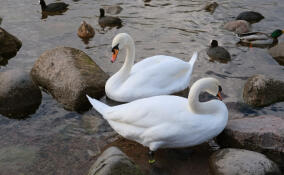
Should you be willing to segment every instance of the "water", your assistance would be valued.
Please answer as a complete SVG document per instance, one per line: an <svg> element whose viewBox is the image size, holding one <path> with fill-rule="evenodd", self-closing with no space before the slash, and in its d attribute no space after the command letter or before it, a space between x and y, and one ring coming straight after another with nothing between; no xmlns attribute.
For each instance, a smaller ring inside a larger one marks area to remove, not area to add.
<svg viewBox="0 0 284 175"><path fill-rule="evenodd" d="M270 32L278 28L283 29L284 24L283 15L284 4L283 0L273 0L269 1L263 0L218 0L219 5L212 15L201 8L207 3L201 0L190 1L186 0L164 0L145 2L141 0L130 1L124 0L103 1L85 0L64 0L70 4L69 8L63 15L55 16L49 16L45 19L41 19L41 9L36 0L1 0L0 16L3 17L2 27L22 41L23 45L16 57L10 59L8 65L0 68L0 72L19 67L29 72L35 61L44 51L59 46L68 46L80 49L87 53L104 71L111 75L119 69L123 62L124 54L120 54L116 64L110 64L111 54L110 50L113 37L119 32L127 32L134 38L136 46L136 58L137 62L147 57L158 54L174 56L185 60L189 60L194 51L201 51L192 76L192 82L204 76L210 76L218 78L222 84L224 93L224 101L230 109L230 117L236 117L246 115L252 116L264 114L269 114L284 117L284 103L277 103L261 109L252 109L242 104L242 88L247 78L254 74L261 73L283 80L284 68L271 58L264 49L240 47L235 45L238 41L234 34L221 28L224 22L230 21L242 11L253 10L262 13L265 19L258 23L252 25L252 30ZM50 95L43 93L42 103L36 113L25 120L18 120L10 119L0 115L0 174L53 174L87 174L89 168L94 160L92 156L96 155L117 137L102 119L93 111L81 114L64 110ZM167 151L161 150L158 154L158 163L165 172L174 173L166 167L171 164L177 174L184 174L188 171L187 167L196 174L209 174L207 160L211 150L201 145L193 156L187 154L190 158L185 160L176 155L183 154L184 150L180 154L172 150ZM120 5L124 10L118 15L123 21L123 27L119 29L114 29L102 31L97 22L99 14L99 8L107 5ZM232 61L226 64L215 62L210 62L205 54L205 50L209 45L211 39L217 39L221 45L226 47L232 55ZM119 146L146 170L150 168L145 163L147 157L139 156L147 153L147 149L139 145L132 148L127 146L133 143L125 141L121 142L112 143ZM96 33L87 46L77 36L77 30L82 20L85 20L95 28ZM283 35L279 40L284 42ZM97 130L92 129L96 126L99 126Z"/></svg>

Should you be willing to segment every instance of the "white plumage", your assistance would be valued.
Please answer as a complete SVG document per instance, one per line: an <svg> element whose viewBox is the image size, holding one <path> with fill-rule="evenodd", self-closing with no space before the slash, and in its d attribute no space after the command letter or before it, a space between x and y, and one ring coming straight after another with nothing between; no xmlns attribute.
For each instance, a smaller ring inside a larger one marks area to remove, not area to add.
<svg viewBox="0 0 284 175"><path fill-rule="evenodd" d="M184 62L184 61L174 57L161 55L158 55L147 58L135 64L134 65L135 54L134 41L128 34L124 33L120 33L114 38L112 46L113 47L117 46L120 49L126 48L126 56L124 64L120 70L111 77L108 80L105 87L105 90L108 97L116 101L123 102L129 102L137 99L159 95L163 95L172 94L184 90L188 86L192 72L194 64L198 56L197 52L195 52L189 62Z"/></svg>
<svg viewBox="0 0 284 175"><path fill-rule="evenodd" d="M165 95L152 97L136 100L132 102L112 107L108 106L97 100L87 96L93 106L109 123L114 130L125 138L135 141L145 146L149 147L152 152L160 148L166 148L185 147L197 145L206 141L218 135L226 126L228 118L228 112L227 108L223 102L218 100L213 100L206 102L200 103L198 99L201 91L206 91L214 95L218 94L219 82L213 78L203 78L194 83L190 91L188 99L181 97L169 95Z"/></svg>

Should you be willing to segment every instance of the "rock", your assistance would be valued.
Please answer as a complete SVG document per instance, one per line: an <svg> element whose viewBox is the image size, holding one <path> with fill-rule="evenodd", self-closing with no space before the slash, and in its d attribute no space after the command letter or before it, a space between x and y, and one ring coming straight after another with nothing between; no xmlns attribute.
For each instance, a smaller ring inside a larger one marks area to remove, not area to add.
<svg viewBox="0 0 284 175"><path fill-rule="evenodd" d="M252 24L252 23L256 23L265 18L264 17L264 16L257 12L251 11L247 11L240 13L236 18L236 20L244 20Z"/></svg>
<svg viewBox="0 0 284 175"><path fill-rule="evenodd" d="M107 14L108 13L113 15L118 14L123 10L123 8L117 5L112 5L114 6L108 6L104 7L104 8Z"/></svg>
<svg viewBox="0 0 284 175"><path fill-rule="evenodd" d="M8 117L15 118L21 118L25 117L30 114L33 114L37 109L41 103L42 96L40 90L33 82L30 77L30 75L22 70L15 69L13 70L9 70L4 72L0 72L0 113Z"/></svg>
<svg viewBox="0 0 284 175"><path fill-rule="evenodd" d="M283 101L284 99L284 82L277 80L272 79L267 77L263 75L254 75L248 79L244 86L243 92L243 96L244 102L248 104L256 107L267 106L271 104L276 102Z"/></svg>
<svg viewBox="0 0 284 175"><path fill-rule="evenodd" d="M142 175L142 173L140 169L120 150L116 147L110 147L101 154L93 165L89 171L88 175Z"/></svg>
<svg viewBox="0 0 284 175"><path fill-rule="evenodd" d="M270 174L277 175L281 175L281 173L279 169L275 163L267 158L265 155L259 153L241 149L236 149L229 148L225 149L222 149L216 152L211 156L209 160L209 164L211 171L213 175L266 175Z"/></svg>
<svg viewBox="0 0 284 175"><path fill-rule="evenodd" d="M279 43L279 44L269 49L269 51L268 51L271 56L281 65L283 66L284 64L284 43Z"/></svg>
<svg viewBox="0 0 284 175"><path fill-rule="evenodd" d="M9 59L15 56L20 48L21 48L22 44L22 42L17 38L6 31L2 28L0 26L0 57L3 57L5 59Z"/></svg>
<svg viewBox="0 0 284 175"><path fill-rule="evenodd" d="M220 145L226 147L230 147L241 148L250 150L260 152L264 154L277 163L284 169L284 120L278 117L265 115L266 116L261 116L249 118L243 118L239 119L229 120L227 125L223 132L217 137L217 140Z"/></svg>
<svg viewBox="0 0 284 175"><path fill-rule="evenodd" d="M216 2L207 2L207 3L204 8L204 10L211 13L211 14L214 13L215 9L218 7L218 3Z"/></svg>
<svg viewBox="0 0 284 175"><path fill-rule="evenodd" d="M224 27L226 29L230 31L232 31L238 34L246 33L250 31L250 25L247 21L243 20L237 20L235 21L231 21L225 24Z"/></svg>
<svg viewBox="0 0 284 175"><path fill-rule="evenodd" d="M105 92L104 88L108 75L104 72L101 69L89 56L80 50L68 47L57 47L57 48L49 50L43 53L38 59L35 63L31 71L32 78L37 84L45 89L59 102L63 104L66 109L78 111L83 111L89 109L91 106L89 102L86 97L86 94L93 97L98 99L103 96Z"/></svg>

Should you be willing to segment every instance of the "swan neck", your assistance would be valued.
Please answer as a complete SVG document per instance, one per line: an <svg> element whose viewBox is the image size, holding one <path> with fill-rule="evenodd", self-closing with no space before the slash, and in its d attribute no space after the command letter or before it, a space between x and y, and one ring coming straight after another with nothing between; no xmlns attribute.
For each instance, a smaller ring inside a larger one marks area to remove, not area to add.
<svg viewBox="0 0 284 175"><path fill-rule="evenodd" d="M123 73L125 76L125 74L129 74L134 63L135 55L135 50L134 41L132 40L131 39L128 45L127 43L126 50L126 55L124 63L122 67L119 72Z"/></svg>
<svg viewBox="0 0 284 175"><path fill-rule="evenodd" d="M188 97L189 108L194 112L198 114L209 114L216 113L219 109L219 104L218 100L211 100L207 102L200 102L199 100L199 96L201 92L206 91L206 87L205 89L202 83L201 85L200 83L198 84L193 84L190 90Z"/></svg>

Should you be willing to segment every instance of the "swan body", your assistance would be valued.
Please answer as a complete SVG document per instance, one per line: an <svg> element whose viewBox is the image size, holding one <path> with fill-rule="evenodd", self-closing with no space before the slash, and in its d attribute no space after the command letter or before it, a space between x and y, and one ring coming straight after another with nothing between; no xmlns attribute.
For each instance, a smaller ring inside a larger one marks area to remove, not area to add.
<svg viewBox="0 0 284 175"><path fill-rule="evenodd" d="M238 38L240 39L239 44L246 46L259 47L269 47L274 45L278 43L278 37L281 36L284 31L283 29L282 31L278 29L279 30L276 30L270 34L265 33L261 32L252 32L248 33L238 34Z"/></svg>
<svg viewBox="0 0 284 175"><path fill-rule="evenodd" d="M184 90L188 86L192 72L194 64L198 56L197 52L194 53L189 63L171 56L158 55L147 58L135 64L134 63L135 52L134 49L134 42L128 34L122 33L117 35L114 39L113 44L113 48L119 45L120 48L126 47L126 58L124 64L120 70L111 77L110 77L106 83L105 90L108 97L116 101L123 102L129 102L137 99L159 95L163 95L170 94Z"/></svg>
<svg viewBox="0 0 284 175"><path fill-rule="evenodd" d="M218 90L218 80L211 78L203 78L194 83L190 91L188 99L179 96L167 95L157 96L136 100L132 102L112 107L108 106L97 100L87 96L90 102L97 111L108 121L112 128L122 136L126 138L137 142L145 146L149 147L151 151L155 151L159 148L170 148L194 146L202 143L218 135L226 126L228 118L228 111L224 103L218 100L213 100L206 102L200 103L198 99L199 97L199 93L204 90L215 95L220 93Z"/></svg>

